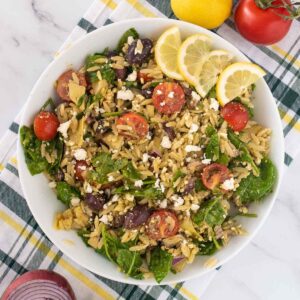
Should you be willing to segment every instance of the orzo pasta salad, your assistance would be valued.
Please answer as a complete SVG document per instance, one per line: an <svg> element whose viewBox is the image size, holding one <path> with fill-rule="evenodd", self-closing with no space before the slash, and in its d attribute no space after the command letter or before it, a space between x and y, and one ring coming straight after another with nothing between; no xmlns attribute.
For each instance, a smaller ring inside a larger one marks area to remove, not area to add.
<svg viewBox="0 0 300 300"><path fill-rule="evenodd" d="M251 203L262 200L272 189L276 179L276 169L268 157L271 131L253 120L252 94L255 87L252 80L246 80L255 65L231 62L234 57L222 50L212 50L210 41L200 35L189 38L183 43L175 28L175 41L168 44L168 36L166 31L156 42L140 35L132 28L124 33L116 48L89 55L80 70L69 69L62 73L55 84L57 100L49 99L37 114L31 127L23 126L20 131L21 141L29 171L33 175L43 172L49 180L49 187L55 191L58 199L66 205L66 209L55 216L55 227L60 230L76 230L86 245L116 264L119 270L138 280L154 276L158 283L170 272L179 272L188 264L192 263L197 255L212 255L227 244L233 236L246 233L235 216L255 217L255 213L251 212ZM193 46L198 52L196 60L189 60ZM168 57L168 46L181 58ZM241 82L237 77L244 71ZM238 82L238 87L231 88Z"/></svg>

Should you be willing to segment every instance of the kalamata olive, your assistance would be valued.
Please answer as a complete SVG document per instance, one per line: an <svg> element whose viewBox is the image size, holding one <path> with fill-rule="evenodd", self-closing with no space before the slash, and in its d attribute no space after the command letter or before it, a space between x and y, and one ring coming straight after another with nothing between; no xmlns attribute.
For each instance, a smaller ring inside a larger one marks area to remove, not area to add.
<svg viewBox="0 0 300 300"><path fill-rule="evenodd" d="M59 182L64 180L64 173L60 167L55 174L54 176L55 180L55 181Z"/></svg>
<svg viewBox="0 0 300 300"><path fill-rule="evenodd" d="M115 73L118 79L122 80L123 81L126 79L127 75L127 69L125 68L121 69L115 69Z"/></svg>
<svg viewBox="0 0 300 300"><path fill-rule="evenodd" d="M90 209L96 212L100 211L103 207L106 201L106 198L104 194L95 194L89 193L85 195L85 202Z"/></svg>
<svg viewBox="0 0 300 300"><path fill-rule="evenodd" d="M150 56L153 45L152 41L149 39L139 39L141 40L136 40L132 42L128 49L128 51L125 57L129 64L132 64L141 65L145 62L146 62L149 57ZM141 51L139 51L139 45L142 44Z"/></svg>
<svg viewBox="0 0 300 300"><path fill-rule="evenodd" d="M116 188L121 186L123 183L123 181L121 180L116 180L118 181L109 182L101 185L101 189L103 190Z"/></svg>
<svg viewBox="0 0 300 300"><path fill-rule="evenodd" d="M107 57L110 58L114 56L117 56L118 55L118 51L114 50L109 50L107 54Z"/></svg>
<svg viewBox="0 0 300 300"><path fill-rule="evenodd" d="M125 220L125 216L123 215L118 215L114 216L112 224L112 227L117 228L119 228L123 226Z"/></svg>
<svg viewBox="0 0 300 300"><path fill-rule="evenodd" d="M76 161L75 168L75 177L77 180L84 181L87 175L87 171L88 165L86 161L84 160L78 160L80 161Z"/></svg>
<svg viewBox="0 0 300 300"><path fill-rule="evenodd" d="M192 93L193 90L191 88L187 87L186 86L182 84L181 86L183 90L187 100L189 97L191 97Z"/></svg>
<svg viewBox="0 0 300 300"><path fill-rule="evenodd" d="M161 152L159 150L155 149L151 151L148 153L148 154L153 157L155 158L160 157L162 156Z"/></svg>
<svg viewBox="0 0 300 300"><path fill-rule="evenodd" d="M141 93L146 99L150 99L152 97L153 91L155 89L151 88L145 88L147 89L143 89L142 88Z"/></svg>
<svg viewBox="0 0 300 300"><path fill-rule="evenodd" d="M162 125L165 132L171 141L172 141L176 138L176 134L173 127L168 127L165 122Z"/></svg>
<svg viewBox="0 0 300 300"><path fill-rule="evenodd" d="M184 189L183 194L186 195L190 194L195 188L196 177L195 179L195 177L191 177L193 178L190 178L187 184Z"/></svg>
<svg viewBox="0 0 300 300"><path fill-rule="evenodd" d="M149 217L151 212L150 212L149 208L145 205L137 205L130 211L125 214L124 227L127 229L133 229L138 227L146 222Z"/></svg>

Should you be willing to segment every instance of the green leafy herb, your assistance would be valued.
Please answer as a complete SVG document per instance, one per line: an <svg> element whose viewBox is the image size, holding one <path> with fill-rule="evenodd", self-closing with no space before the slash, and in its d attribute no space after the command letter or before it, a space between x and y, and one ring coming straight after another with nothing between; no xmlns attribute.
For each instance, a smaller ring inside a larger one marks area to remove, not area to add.
<svg viewBox="0 0 300 300"><path fill-rule="evenodd" d="M102 62L104 63L99 63L99 59L103 58L105 59L107 57L104 55L99 53L95 53L95 54L88 55L85 62L86 69L88 69L92 67L100 65L105 63L105 60Z"/></svg>
<svg viewBox="0 0 300 300"><path fill-rule="evenodd" d="M197 192L201 191L206 190L206 188L201 180L197 178L197 180L195 182L195 191Z"/></svg>
<svg viewBox="0 0 300 300"><path fill-rule="evenodd" d="M105 64L101 66L100 70L102 78L106 80L109 84L112 84L114 81L116 77L115 71L111 68L109 64Z"/></svg>
<svg viewBox="0 0 300 300"><path fill-rule="evenodd" d="M203 222L206 222L209 226L213 226L222 224L226 217L226 215L225 210L224 210L220 201L221 199L220 197L216 197L214 198L206 201L192 218L193 222L199 225Z"/></svg>
<svg viewBox="0 0 300 300"><path fill-rule="evenodd" d="M239 213L235 216L240 216L250 218L257 218L257 214L253 213Z"/></svg>
<svg viewBox="0 0 300 300"><path fill-rule="evenodd" d="M166 251L161 249L160 247L156 247L151 253L151 255L149 267L150 271L153 272L155 278L158 283L160 283L168 274L171 268L173 259L172 255Z"/></svg>
<svg viewBox="0 0 300 300"><path fill-rule="evenodd" d="M259 176L259 169L255 163L245 143L242 142L238 137L232 130L228 130L228 138L233 145L240 151L240 156L238 157L242 160L241 161L250 163L250 164L252 167L254 175Z"/></svg>
<svg viewBox="0 0 300 300"><path fill-rule="evenodd" d="M84 228L82 229L77 230L77 234L83 241L87 247L91 247L88 243L88 239L89 239L88 237L90 233L87 229Z"/></svg>
<svg viewBox="0 0 300 300"><path fill-rule="evenodd" d="M205 152L205 156L207 159L211 159L211 160L215 161L219 159L220 152L220 148L219 139L217 133L214 133L210 138L210 139L206 147Z"/></svg>
<svg viewBox="0 0 300 300"><path fill-rule="evenodd" d="M87 97L88 96L84 94L84 95L81 96L78 100L76 106L79 107L84 103Z"/></svg>
<svg viewBox="0 0 300 300"><path fill-rule="evenodd" d="M102 113L101 116L105 118L108 117L114 117L122 115L123 113L122 111L119 111L115 112L110 112Z"/></svg>
<svg viewBox="0 0 300 300"><path fill-rule="evenodd" d="M207 96L209 98L216 98L216 86L214 86L209 92Z"/></svg>
<svg viewBox="0 0 300 300"><path fill-rule="evenodd" d="M187 174L183 173L179 168L178 170L176 170L173 176L173 180L172 178L173 183L175 182L180 178L185 176Z"/></svg>
<svg viewBox="0 0 300 300"><path fill-rule="evenodd" d="M127 43L128 38L130 35L133 39L137 39L139 38L139 34L138 33L135 29L136 28L131 28L125 32L121 37L118 43L117 50L119 52L121 52L123 47L125 43Z"/></svg>
<svg viewBox="0 0 300 300"><path fill-rule="evenodd" d="M77 120L79 120L86 114L83 112L81 112L77 114L76 117Z"/></svg>
<svg viewBox="0 0 300 300"><path fill-rule="evenodd" d="M57 196L58 200L62 201L65 205L69 205L72 198L75 197L80 197L80 192L74 187L65 182L58 182L56 186L56 188Z"/></svg>
<svg viewBox="0 0 300 300"><path fill-rule="evenodd" d="M198 242L197 245L198 243L199 252L196 254L201 256L204 255L213 255L218 249L214 241L208 241L204 242Z"/></svg>
<svg viewBox="0 0 300 300"><path fill-rule="evenodd" d="M228 165L230 161L230 157L228 156L224 153L220 153L219 157L216 162L217 162L224 165L228 166Z"/></svg>
<svg viewBox="0 0 300 300"><path fill-rule="evenodd" d="M133 167L132 162L128 162L128 164L122 169L122 173L125 178L131 180L137 180L141 179L141 174Z"/></svg>
<svg viewBox="0 0 300 300"><path fill-rule="evenodd" d="M132 277L139 279L141 279L142 274L140 270L138 269L140 268L142 264L142 260L140 255L138 252L125 249L122 249L118 251L117 258L117 263L123 272Z"/></svg>
<svg viewBox="0 0 300 300"><path fill-rule="evenodd" d="M125 86L128 88L137 88L138 86L138 82L136 81L125 81Z"/></svg>
<svg viewBox="0 0 300 300"><path fill-rule="evenodd" d="M51 98L49 98L44 104L41 108L40 111L46 110L47 107L50 106L50 109L53 110L55 109L55 105L53 99Z"/></svg>
<svg viewBox="0 0 300 300"><path fill-rule="evenodd" d="M263 159L260 165L259 176L255 177L252 173L247 177L241 180L240 184L235 193L239 196L240 200L243 204L247 204L252 202L261 200L265 196L272 191L274 185L276 181L277 173L276 168L272 162L272 161L268 159Z"/></svg>
<svg viewBox="0 0 300 300"><path fill-rule="evenodd" d="M217 130L212 126L211 125L207 126L207 127L205 131L205 134L209 137L214 136L212 135L217 134Z"/></svg>
<svg viewBox="0 0 300 300"><path fill-rule="evenodd" d="M164 195L160 188L159 190L152 185L143 185L142 188L137 188L132 185L131 185L127 187L127 188L123 186L115 189L114 191L113 189L113 194L124 194L128 193L133 195L138 198L155 199L160 199L164 197Z"/></svg>

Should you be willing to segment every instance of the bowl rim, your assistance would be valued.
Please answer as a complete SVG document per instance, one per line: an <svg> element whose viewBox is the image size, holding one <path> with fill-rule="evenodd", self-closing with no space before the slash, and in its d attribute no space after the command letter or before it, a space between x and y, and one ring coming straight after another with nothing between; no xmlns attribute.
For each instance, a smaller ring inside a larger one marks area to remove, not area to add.
<svg viewBox="0 0 300 300"><path fill-rule="evenodd" d="M87 39L89 39L110 27L119 27L122 25L129 25L134 28L136 22L141 23L161 22L161 25L170 25L183 24L199 32L199 28L205 33L213 38L216 37L225 43L229 44L246 61L250 62L250 60L235 46L233 44L217 34L209 30L187 22L179 20L164 18L133 18L126 20L118 21L105 26L103 26L89 33L75 41L66 49L62 51L58 57L54 58L44 70L39 77L28 96L25 104L22 110L22 114L19 129L25 124L26 112L36 90L40 83L56 63L60 59L68 55L69 50L77 47L77 45L82 43ZM27 193L27 189L23 181L24 171L25 160L23 164L18 166L19 172L19 177L23 193L30 210L36 221L49 240L65 255L84 269L111 280L127 284L131 284L145 286L167 285L181 282L182 279L178 280L174 279L168 280L164 280L159 284L156 282L149 282L145 280L138 280L128 277L124 278L122 281L105 274L104 270L102 274L97 270L86 267L84 263L82 263L78 257L74 257L71 252L67 252L54 242L55 239L49 230L39 221L41 219L33 213L33 206ZM183 279L185 281L191 280L209 273L220 267L229 261L247 246L253 239L265 222L272 209L278 194L279 189L281 185L283 175L284 159L284 137L281 129L280 135L280 141L276 141L280 147L281 151L280 163L277 167L277 182L269 206L264 213L255 229L247 236L242 244L234 251L225 258L217 262L217 264L212 268L207 268L198 273L187 276ZM23 150L20 142L20 138L18 136L17 151L17 156L18 162L23 161ZM274 117L274 122L280 122L280 128L281 126L281 121L275 100L273 104L276 109L277 113ZM269 97L274 98L267 84L263 78L262 80Z"/></svg>

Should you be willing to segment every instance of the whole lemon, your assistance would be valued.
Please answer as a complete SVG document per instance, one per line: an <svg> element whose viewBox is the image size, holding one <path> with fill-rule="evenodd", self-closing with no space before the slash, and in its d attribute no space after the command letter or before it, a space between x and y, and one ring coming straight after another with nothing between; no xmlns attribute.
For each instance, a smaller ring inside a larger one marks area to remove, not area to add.
<svg viewBox="0 0 300 300"><path fill-rule="evenodd" d="M208 29L212 29L217 27L221 25L230 15L232 7L232 0L171 0L171 6L173 11L177 18L189 22L199 25Z"/></svg>

